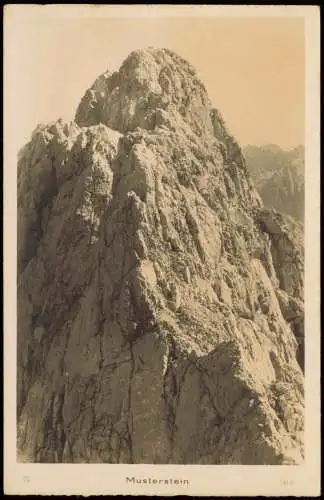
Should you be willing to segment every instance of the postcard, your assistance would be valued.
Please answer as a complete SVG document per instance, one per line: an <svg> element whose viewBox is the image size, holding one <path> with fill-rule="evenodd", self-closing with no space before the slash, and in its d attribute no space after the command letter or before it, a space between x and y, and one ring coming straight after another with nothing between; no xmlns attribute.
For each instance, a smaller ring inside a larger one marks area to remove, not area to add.
<svg viewBox="0 0 324 500"><path fill-rule="evenodd" d="M4 10L4 397L5 489L6 494L74 495L215 496L316 496L320 494L320 298L319 25L319 10L313 6L181 6L7 5Z"/></svg>

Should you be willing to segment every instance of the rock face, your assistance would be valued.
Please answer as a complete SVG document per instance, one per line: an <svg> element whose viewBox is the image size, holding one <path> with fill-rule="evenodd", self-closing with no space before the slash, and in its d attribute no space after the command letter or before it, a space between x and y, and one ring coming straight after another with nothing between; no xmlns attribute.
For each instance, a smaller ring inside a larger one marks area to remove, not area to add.
<svg viewBox="0 0 324 500"><path fill-rule="evenodd" d="M304 147L300 146L290 151L284 151L280 147L272 145L261 147L249 146L244 149L244 153L248 169L256 188L260 194L265 205L270 208L274 208L302 222L304 221L304 205L305 201L304 196L305 189L304 170Z"/></svg>
<svg viewBox="0 0 324 500"><path fill-rule="evenodd" d="M104 73L84 95L73 123L58 122L36 129L31 140L21 152L18 164L18 458L25 461L40 462L219 464L300 464L303 460L303 250L302 233L295 223L275 211L265 209L250 179L240 147L228 131L219 112L211 107L205 88L190 65L171 51L151 49L132 52L116 74Z"/></svg>

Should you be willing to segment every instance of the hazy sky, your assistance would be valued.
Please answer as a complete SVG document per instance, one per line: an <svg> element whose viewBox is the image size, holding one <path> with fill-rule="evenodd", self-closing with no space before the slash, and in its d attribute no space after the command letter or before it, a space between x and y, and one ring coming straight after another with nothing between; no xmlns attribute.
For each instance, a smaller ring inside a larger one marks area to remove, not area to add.
<svg viewBox="0 0 324 500"><path fill-rule="evenodd" d="M66 120L72 120L81 97L97 76L107 69L116 70L133 49L149 46L165 47L175 51L194 66L205 85L214 106L220 110L231 131L242 145L274 143L288 149L304 142L304 90L305 86L304 67L304 27L302 18L192 18L161 18L155 17L139 19L79 18L64 18L51 15L43 18L21 16L12 21L6 35L5 48L7 55L6 80L8 88L5 96L19 146L26 142L38 123L51 121L61 117Z"/></svg>

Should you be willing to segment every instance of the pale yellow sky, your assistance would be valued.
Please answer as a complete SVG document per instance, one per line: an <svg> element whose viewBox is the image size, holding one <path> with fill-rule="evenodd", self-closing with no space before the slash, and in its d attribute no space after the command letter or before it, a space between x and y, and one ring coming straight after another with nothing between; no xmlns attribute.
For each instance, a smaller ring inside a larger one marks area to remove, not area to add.
<svg viewBox="0 0 324 500"><path fill-rule="evenodd" d="M274 143L287 149L304 143L304 96L305 90L304 27L303 18L219 18L160 18L156 17L131 19L87 18L64 18L53 15L41 18L26 16L17 16L8 23L5 33L6 81L8 90L5 94L10 121L14 127L19 146L26 142L38 123L51 121L61 117L66 120L73 119L76 108L83 94L98 75L108 69L115 70L133 49L149 46L165 47L175 51L194 66L207 89L214 106L221 111L230 129L241 145Z"/></svg>

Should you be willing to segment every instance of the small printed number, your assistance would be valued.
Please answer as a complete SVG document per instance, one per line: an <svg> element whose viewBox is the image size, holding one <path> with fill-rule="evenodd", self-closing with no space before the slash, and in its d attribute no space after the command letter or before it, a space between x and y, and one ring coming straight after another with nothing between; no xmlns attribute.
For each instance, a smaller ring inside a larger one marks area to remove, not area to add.
<svg viewBox="0 0 324 500"><path fill-rule="evenodd" d="M281 482L283 487L292 487L293 485L293 480L289 480L285 479L287 480L282 480Z"/></svg>
<svg viewBox="0 0 324 500"><path fill-rule="evenodd" d="M30 481L30 477L28 476L24 476L23 479L24 483L29 483Z"/></svg>

